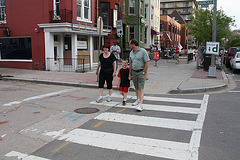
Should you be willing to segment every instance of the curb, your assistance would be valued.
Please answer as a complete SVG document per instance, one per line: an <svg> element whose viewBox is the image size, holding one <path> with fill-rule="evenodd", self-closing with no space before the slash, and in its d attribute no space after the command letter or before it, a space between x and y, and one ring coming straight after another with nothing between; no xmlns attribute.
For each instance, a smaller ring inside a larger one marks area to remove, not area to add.
<svg viewBox="0 0 240 160"><path fill-rule="evenodd" d="M211 91L215 91L220 90L228 86L227 84L223 84L221 85L213 86L209 87L193 88L187 88L179 89L179 88L176 90L172 90L168 93L173 94L180 94L195 93L201 93Z"/></svg>
<svg viewBox="0 0 240 160"><path fill-rule="evenodd" d="M44 80L28 79L13 78L5 77L1 77L1 80L9 81L13 81L28 82L32 83L47 84L55 85L70 86L74 87L91 88L97 88L98 90L98 85L96 84L91 84L83 83L79 82L81 83L68 82L52 81ZM135 91L135 89L131 87L130 86L129 91L131 91L131 92ZM119 88L118 88L114 86L113 85L113 90L119 90Z"/></svg>

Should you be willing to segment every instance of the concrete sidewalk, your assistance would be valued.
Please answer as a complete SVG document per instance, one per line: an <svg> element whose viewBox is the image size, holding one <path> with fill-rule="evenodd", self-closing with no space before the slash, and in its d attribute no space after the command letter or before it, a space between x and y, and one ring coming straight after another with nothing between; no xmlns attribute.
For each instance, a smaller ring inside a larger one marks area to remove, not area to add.
<svg viewBox="0 0 240 160"><path fill-rule="evenodd" d="M180 64L175 64L175 60L168 60L162 59L158 61L157 66L155 66L155 62L151 60L149 71L149 79L146 83L145 88L145 93L150 94L166 94L193 93L204 92L221 89L227 87L228 83L228 80L224 71L217 70L217 78L208 78L208 72L201 69L196 69L196 62L194 61L188 64L185 59L180 59ZM0 75L2 76L1 80L15 80L20 81L40 83L61 85L65 85L83 87L87 87L98 88L97 77L95 73L96 69L94 67L91 72L84 73L66 72L57 72L43 71L22 69L6 68L0 68ZM114 89L117 89L118 79L119 78L115 77L113 83ZM134 91L133 86L131 86L130 90ZM120 63L119 67L120 69L121 65Z"/></svg>

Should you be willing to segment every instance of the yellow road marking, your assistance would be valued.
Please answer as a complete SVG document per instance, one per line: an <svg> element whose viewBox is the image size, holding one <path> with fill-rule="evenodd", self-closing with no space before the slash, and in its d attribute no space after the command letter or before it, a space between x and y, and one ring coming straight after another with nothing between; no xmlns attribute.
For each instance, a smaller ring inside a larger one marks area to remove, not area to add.
<svg viewBox="0 0 240 160"><path fill-rule="evenodd" d="M154 89L159 86L157 85L151 88Z"/></svg>
<svg viewBox="0 0 240 160"><path fill-rule="evenodd" d="M125 108L123 109L118 111L115 113L119 113L127 109Z"/></svg>
<svg viewBox="0 0 240 160"><path fill-rule="evenodd" d="M98 127L104 123L106 122L104 120L103 122L99 122L99 123L91 127L97 128L95 127Z"/></svg>
<svg viewBox="0 0 240 160"><path fill-rule="evenodd" d="M96 128L103 124L104 123L106 122L104 121L102 122L100 122L93 126L92 127ZM118 111L115 113L119 113L127 109L125 108L123 109Z"/></svg>
<svg viewBox="0 0 240 160"><path fill-rule="evenodd" d="M64 147L69 144L70 144L70 141L66 141L68 142L63 143L60 147L51 152L51 155L53 155L57 153L59 151Z"/></svg>

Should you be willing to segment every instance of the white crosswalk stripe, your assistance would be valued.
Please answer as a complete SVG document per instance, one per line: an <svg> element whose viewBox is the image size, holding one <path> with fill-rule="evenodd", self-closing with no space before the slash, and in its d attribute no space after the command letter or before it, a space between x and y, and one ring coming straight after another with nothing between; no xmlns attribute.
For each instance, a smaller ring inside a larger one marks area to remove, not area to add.
<svg viewBox="0 0 240 160"><path fill-rule="evenodd" d="M163 157L173 159L177 159L181 160L186 159L189 153L188 150L189 145L186 143L174 142L154 139L141 137L130 136L110 133L81 129L76 129L61 137L57 140L62 140L69 141L75 143L87 145L115 150L116 150L135 153L139 154L159 157Z"/></svg>
<svg viewBox="0 0 240 160"><path fill-rule="evenodd" d="M188 120L165 118L154 117L138 115L109 112L102 113L93 119L106 122L110 122L143 126L158 128L162 128L193 132L189 143L178 142L167 140L155 139L143 137L126 135L114 133L110 133L102 131L98 131L85 129L75 129L64 135L58 138L58 140L62 140L69 141L75 143L97 147L121 151L162 158L181 160L187 160L189 159L194 160L198 160L198 150L200 146L200 142L203 124L205 117L208 103L209 95L204 95L203 100L191 99L172 98L160 97L144 97L144 100L148 100L150 101L170 103L174 102L174 106L170 105L144 104L144 110L153 111L160 111L172 113L182 113L192 115L197 115L197 120ZM116 101L108 102L104 101L101 103L97 103L94 101L90 104L98 105L103 106L101 105L107 106L125 108L135 108L129 104L125 106L121 106L121 102L114 102ZM122 96L117 94L113 94L112 97L117 98L122 98ZM194 105L194 108L184 106L184 104ZM135 96L129 96L130 98L135 99ZM199 105L199 108L196 108L196 105ZM179 106L175 105L179 103ZM106 98L107 96L103 97Z"/></svg>
<svg viewBox="0 0 240 160"><path fill-rule="evenodd" d="M108 113L103 113L93 119L103 120L106 121L117 122L122 123L139 125L157 127L161 127L166 128L183 130L192 131L195 123L195 121L178 120L176 119L158 118L153 117L139 116L126 114L114 113L110 113L106 112Z"/></svg>

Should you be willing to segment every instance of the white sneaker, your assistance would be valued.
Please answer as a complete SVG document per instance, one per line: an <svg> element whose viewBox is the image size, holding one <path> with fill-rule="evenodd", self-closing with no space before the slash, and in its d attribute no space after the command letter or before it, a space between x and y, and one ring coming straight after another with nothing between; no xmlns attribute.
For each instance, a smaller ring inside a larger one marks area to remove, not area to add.
<svg viewBox="0 0 240 160"><path fill-rule="evenodd" d="M107 102L111 102L112 101L112 97L109 96Z"/></svg>
<svg viewBox="0 0 240 160"><path fill-rule="evenodd" d="M102 96L101 98L100 96L96 101L97 103L101 103L103 100Z"/></svg>
<svg viewBox="0 0 240 160"><path fill-rule="evenodd" d="M139 100L137 99L133 104L132 102L132 106L137 106L139 104Z"/></svg>
<svg viewBox="0 0 240 160"><path fill-rule="evenodd" d="M136 108L136 110L141 111L143 110L143 105L142 104L138 104Z"/></svg>

